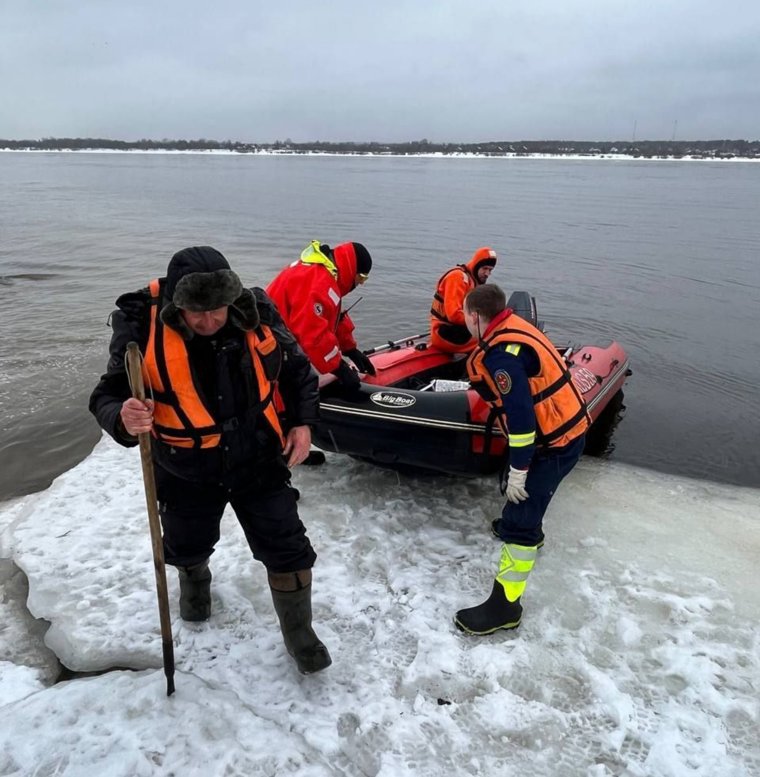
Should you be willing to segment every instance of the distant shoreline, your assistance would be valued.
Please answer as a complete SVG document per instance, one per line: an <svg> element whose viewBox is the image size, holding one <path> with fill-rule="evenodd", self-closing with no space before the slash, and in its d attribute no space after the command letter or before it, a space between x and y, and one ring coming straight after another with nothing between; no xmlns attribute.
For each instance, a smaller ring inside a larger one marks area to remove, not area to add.
<svg viewBox="0 0 760 777"><path fill-rule="evenodd" d="M50 149L17 148L0 147L0 153L65 154L210 155L232 156L343 157L402 158L445 159L526 159L584 161L589 160L632 161L667 161L728 162L760 162L760 157L735 155L717 156L701 154L668 155L603 153L553 153L523 152L519 153L435 152L417 152L403 153L360 151L352 152L345 151L339 152L314 150L310 151L275 149L260 149L248 151L240 151L224 149L154 149L72 148Z"/></svg>
<svg viewBox="0 0 760 777"><path fill-rule="evenodd" d="M319 141L296 142L290 139L261 142L248 142L229 140L167 138L161 139L119 140L111 138L89 136L85 137L54 137L14 139L0 137L0 149L12 151L56 151L98 153L176 153L232 154L262 156L344 156L444 158L563 159L601 159L624 160L633 159L686 160L760 160L760 140L717 138L701 140L655 140L607 141L550 139L544 140L493 140L467 143L459 142L434 142L426 139L397 142L359 141Z"/></svg>

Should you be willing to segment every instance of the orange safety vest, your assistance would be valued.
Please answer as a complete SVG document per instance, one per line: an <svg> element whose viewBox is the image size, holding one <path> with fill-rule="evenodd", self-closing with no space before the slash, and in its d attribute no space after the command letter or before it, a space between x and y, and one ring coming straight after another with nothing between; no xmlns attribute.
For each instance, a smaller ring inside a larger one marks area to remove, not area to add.
<svg viewBox="0 0 760 777"><path fill-rule="evenodd" d="M563 447L586 431L591 423L585 402L574 384L564 361L549 339L538 329L513 312L483 339L468 359L467 368L472 385L497 413L497 420L505 435L508 435L506 414L500 400L501 392L484 364L486 354L493 348L501 344L520 344L531 347L537 355L540 363L539 375L528 378L537 424L537 444L546 447Z"/></svg>
<svg viewBox="0 0 760 777"><path fill-rule="evenodd" d="M144 381L154 401L154 415L153 436L168 445L181 448L211 448L219 446L223 429L204 404L196 387L185 342L181 335L170 327L164 325L159 316L160 281L154 278L149 285L151 300L150 330L142 367ZM246 332L246 341L253 364L253 371L257 379L260 410L284 446L285 441L280 423L273 401L280 358L277 342L269 326L261 325L256 330Z"/></svg>
<svg viewBox="0 0 760 777"><path fill-rule="evenodd" d="M451 323L445 313L445 302L443 294L443 283L447 276L453 272L462 272L467 276L470 285L468 290L465 293L477 285L470 271L466 265L462 264L448 270L439 278L433 298L433 301L430 312L434 318L444 323Z"/></svg>

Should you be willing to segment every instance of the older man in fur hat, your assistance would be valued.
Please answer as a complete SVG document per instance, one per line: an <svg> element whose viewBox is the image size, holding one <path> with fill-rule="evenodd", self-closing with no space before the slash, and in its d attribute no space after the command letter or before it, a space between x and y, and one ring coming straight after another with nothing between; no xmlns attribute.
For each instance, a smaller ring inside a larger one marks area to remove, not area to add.
<svg viewBox="0 0 760 777"><path fill-rule="evenodd" d="M121 446L136 446L139 433L150 432L166 562L179 568L180 616L189 621L208 620L211 610L209 558L219 537L221 515L228 503L232 506L255 558L266 566L274 604L287 648L303 674L319 671L332 663L328 652L311 627L311 572L316 556L298 514L289 468L305 460L310 448L310 424L317 420L318 404L317 378L303 352L284 325L271 301L260 288L246 289L221 253L207 245L180 250L170 261L165 278L155 279L145 289L120 296L111 319L113 330L108 367L90 398L90 409L100 424ZM136 340L144 357L143 372L150 399L143 403L132 397L124 365L125 348L128 342ZM275 386L285 408L275 408Z"/></svg>

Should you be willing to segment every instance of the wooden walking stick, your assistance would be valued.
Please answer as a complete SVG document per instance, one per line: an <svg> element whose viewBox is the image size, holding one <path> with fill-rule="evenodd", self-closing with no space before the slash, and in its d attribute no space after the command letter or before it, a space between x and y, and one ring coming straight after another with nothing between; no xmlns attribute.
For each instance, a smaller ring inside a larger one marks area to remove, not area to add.
<svg viewBox="0 0 760 777"><path fill-rule="evenodd" d="M152 546L163 650L163 664L167 682L167 697L175 692L174 679L174 662L173 639L171 626L162 536L158 512L157 496L152 459L150 434L147 432L138 434L144 484ZM133 397L145 402L145 394L141 364L141 355L137 343L131 341L127 346L126 358L128 375Z"/></svg>

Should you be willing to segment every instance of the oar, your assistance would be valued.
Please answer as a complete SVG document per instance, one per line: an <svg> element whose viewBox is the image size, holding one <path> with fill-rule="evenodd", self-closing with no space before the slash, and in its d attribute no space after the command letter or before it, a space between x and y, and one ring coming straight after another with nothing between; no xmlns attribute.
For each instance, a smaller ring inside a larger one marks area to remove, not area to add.
<svg viewBox="0 0 760 777"><path fill-rule="evenodd" d="M404 346L410 345L415 341L429 336L430 332L425 332L420 334L400 339L396 341L389 341L385 344L362 352L366 355L370 355L390 350L397 349Z"/></svg>
<svg viewBox="0 0 760 777"><path fill-rule="evenodd" d="M146 432L138 434L143 476L152 546L163 650L163 664L167 682L167 697L175 692L174 679L174 661L173 644L162 537L158 512L157 497L151 451L150 433ZM131 341L127 346L126 356L128 373L133 396L142 402L146 400L141 365L141 355L137 343Z"/></svg>

